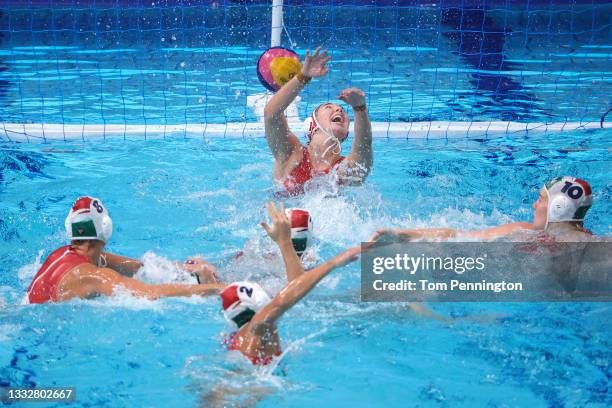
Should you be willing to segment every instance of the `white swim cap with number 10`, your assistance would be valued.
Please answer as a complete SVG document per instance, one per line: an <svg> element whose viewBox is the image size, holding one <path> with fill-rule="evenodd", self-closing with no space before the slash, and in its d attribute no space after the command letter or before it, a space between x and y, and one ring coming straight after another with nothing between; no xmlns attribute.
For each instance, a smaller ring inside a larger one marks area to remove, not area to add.
<svg viewBox="0 0 612 408"><path fill-rule="evenodd" d="M583 221L588 210L592 204L592 192L589 183L583 180L576 178L567 176L563 176L554 179L545 184L544 188L548 195L547 221L546 226L550 223L554 222Z"/></svg>

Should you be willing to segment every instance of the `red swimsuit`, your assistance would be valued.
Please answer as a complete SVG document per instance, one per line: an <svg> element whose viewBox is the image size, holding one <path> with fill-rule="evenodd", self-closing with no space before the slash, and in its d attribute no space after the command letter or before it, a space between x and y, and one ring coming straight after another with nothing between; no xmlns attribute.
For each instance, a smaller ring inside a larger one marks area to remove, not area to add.
<svg viewBox="0 0 612 408"><path fill-rule="evenodd" d="M62 277L68 272L80 265L90 262L88 258L82 255L75 253L69 245L58 249L49 255L35 276L27 291L29 303L44 303L50 301L56 301L57 297L56 289Z"/></svg>
<svg viewBox="0 0 612 408"><path fill-rule="evenodd" d="M300 162L290 173L284 180L284 187L289 195L298 195L304 193L304 184L316 176L327 174L341 162L346 157L340 157L330 166L322 172L314 172L307 147L303 147L303 156Z"/></svg>
<svg viewBox="0 0 612 408"><path fill-rule="evenodd" d="M236 343L237 342L236 337L237 332L235 332L230 334L228 338L222 343L228 344L228 351L236 350L242 353L244 357L250 360L253 365L267 365L271 363L273 359L273 356L262 357L264 358L258 357L252 357L244 355L238 347ZM280 350L274 355L277 357L283 354Z"/></svg>

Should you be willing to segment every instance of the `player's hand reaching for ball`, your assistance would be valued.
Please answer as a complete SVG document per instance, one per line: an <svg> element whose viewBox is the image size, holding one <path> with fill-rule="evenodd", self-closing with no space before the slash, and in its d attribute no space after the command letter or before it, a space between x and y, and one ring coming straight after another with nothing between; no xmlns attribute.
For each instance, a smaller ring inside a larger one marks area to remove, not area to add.
<svg viewBox="0 0 612 408"><path fill-rule="evenodd" d="M328 73L329 69L326 64L330 61L332 57L328 55L328 51L326 50L321 51L321 47L318 47L311 56L310 51L311 50L307 50L306 55L304 62L302 66L302 75L309 77L320 77L324 76Z"/></svg>

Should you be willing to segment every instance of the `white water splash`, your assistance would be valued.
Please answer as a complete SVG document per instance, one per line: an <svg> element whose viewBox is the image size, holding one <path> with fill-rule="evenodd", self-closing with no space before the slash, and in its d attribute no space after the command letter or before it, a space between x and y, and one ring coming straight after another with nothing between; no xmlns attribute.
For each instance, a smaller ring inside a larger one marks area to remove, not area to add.
<svg viewBox="0 0 612 408"><path fill-rule="evenodd" d="M265 376L270 376L270 378L279 378L273 376L273 372L288 355L300 352L308 341L325 333L328 329L324 328L314 332L299 339L293 341L286 345L284 350L279 358L274 358L271 364L261 367L261 373Z"/></svg>
<svg viewBox="0 0 612 408"><path fill-rule="evenodd" d="M20 281L23 287L27 287L30 283L35 275L42 265L42 257L44 253L44 250L39 250L34 262L29 264L24 265L18 269L17 273Z"/></svg>
<svg viewBox="0 0 612 408"><path fill-rule="evenodd" d="M298 199L298 206L307 209L313 218L313 234L316 239L323 243L345 247L355 245L367 239L379 225L391 224L395 221L388 216L380 215L380 210L383 204L381 194L369 185L358 188L348 188L338 191L336 184L332 179L321 177L315 190L311 190L305 195Z"/></svg>
<svg viewBox="0 0 612 408"><path fill-rule="evenodd" d="M151 251L147 251L143 256L141 260L144 266L140 269L134 277L137 279L147 282L154 283L182 283L193 284L197 283L196 279L188 272L181 268L179 266L176 262L158 255Z"/></svg>
<svg viewBox="0 0 612 408"><path fill-rule="evenodd" d="M338 194L334 194L330 189L318 189L300 197L298 202L299 206L308 210L313 218L314 230L313 235L323 243L345 247L358 244L368 239L378 228L419 228L446 227L467 230L480 229L515 221L495 209L491 214L475 213L467 209L460 209L448 207L441 211L432 213L424 217L419 218L410 213L410 208L400 209L394 208L383 201L382 195L369 184L359 188L351 189L345 189Z"/></svg>
<svg viewBox="0 0 612 408"><path fill-rule="evenodd" d="M198 200L202 198L218 197L222 196L226 196L232 198L236 198L237 192L234 190L223 188L218 190L212 191L196 191L191 193L184 197L185 199L192 200Z"/></svg>
<svg viewBox="0 0 612 408"><path fill-rule="evenodd" d="M326 332L325 328L289 343L280 357L274 358L269 365L254 365L240 353L235 351L228 352L224 350L216 356L191 356L187 358L182 373L190 379L192 384L190 388L198 394L200 400L207 406L215 407L236 406L253 406L259 401L277 392L298 392L308 388L308 384L296 384L291 382L285 377L276 374L282 361L290 354L299 353L308 341Z"/></svg>
<svg viewBox="0 0 612 408"><path fill-rule="evenodd" d="M223 281L230 282L244 280L249 280L254 281L261 285L269 294L273 296L287 284L284 264L279 250L269 237L261 235L251 235L252 238L248 240L242 250L238 253L231 254L229 262L223 267L220 274Z"/></svg>

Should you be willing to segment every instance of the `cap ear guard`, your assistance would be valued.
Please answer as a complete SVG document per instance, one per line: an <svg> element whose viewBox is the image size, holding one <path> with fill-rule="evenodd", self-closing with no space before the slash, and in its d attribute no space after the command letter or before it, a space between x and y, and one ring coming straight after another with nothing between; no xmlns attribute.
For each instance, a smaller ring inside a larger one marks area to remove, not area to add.
<svg viewBox="0 0 612 408"><path fill-rule="evenodd" d="M305 130L308 141L309 142L311 141L313 133L318 128L318 124L315 117L314 117L316 110L316 108L311 115L303 122L304 126L304 130Z"/></svg>
<svg viewBox="0 0 612 408"><path fill-rule="evenodd" d="M556 196L551 198L549 203L548 210L548 218L554 220L560 220L566 218L567 213L572 210L572 205L571 201L568 197L562 196Z"/></svg>
<svg viewBox="0 0 612 408"><path fill-rule="evenodd" d="M112 235L113 226L112 219L108 216L107 216L103 218L102 225L102 234L104 238L104 242L108 242L108 241Z"/></svg>
<svg viewBox="0 0 612 408"><path fill-rule="evenodd" d="M242 327L245 324L251 321L254 316L256 312L251 309L248 308L238 314L231 319L233 323L235 323L238 328Z"/></svg>

